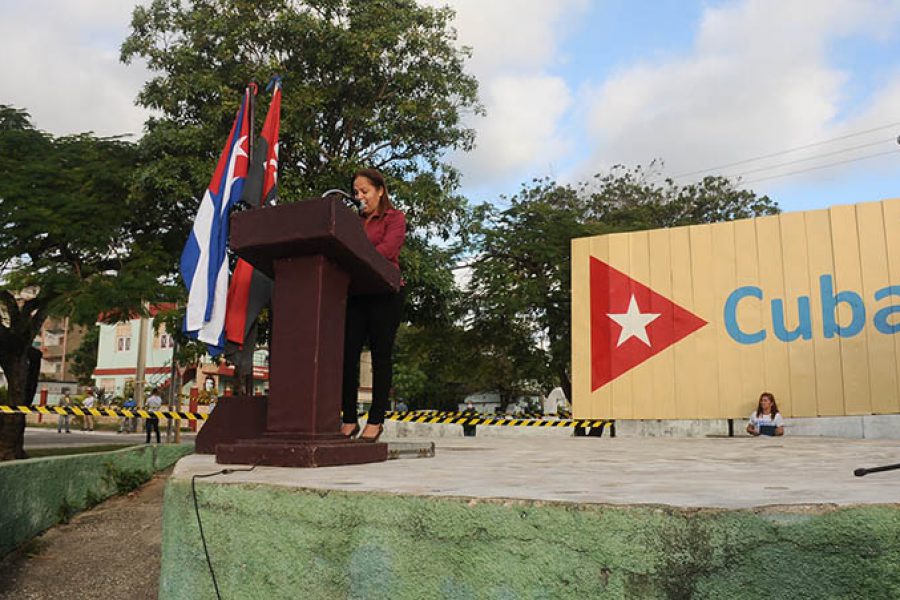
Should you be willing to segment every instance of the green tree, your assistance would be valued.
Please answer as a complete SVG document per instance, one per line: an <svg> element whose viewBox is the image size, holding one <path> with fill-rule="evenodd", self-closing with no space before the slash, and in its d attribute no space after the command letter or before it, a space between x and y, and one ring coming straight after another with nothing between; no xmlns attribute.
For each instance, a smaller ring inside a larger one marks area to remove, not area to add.
<svg viewBox="0 0 900 600"><path fill-rule="evenodd" d="M77 323L94 324L100 312L138 310L141 297L152 298L162 290L157 278L168 259L154 235L153 215L137 210L129 195L129 186L139 157L133 144L114 138L98 138L89 134L55 137L33 128L26 112L2 105L0 112L0 230L0 362L8 380L9 403L31 405L40 357L31 344L48 315L69 316ZM0 461L23 455L24 417L6 416L0 418Z"/></svg>
<svg viewBox="0 0 900 600"><path fill-rule="evenodd" d="M504 349L502 353L510 360L507 380L526 382L537 378L544 391L559 384L571 399L570 330L570 243L572 238L615 232L705 223L777 213L778 207L770 198L737 188L733 182L721 177L708 177L697 183L679 185L671 180L656 182L651 169L618 167L578 185L561 185L546 179L533 181L508 200L507 208L482 207L484 217L475 250L468 300L472 327L486 334L485 338Z"/></svg>
<svg viewBox="0 0 900 600"><path fill-rule="evenodd" d="M462 124L463 114L481 110L477 100L477 81L463 70L467 51L456 48L451 10L424 7L411 0L194 0L157 0L134 10L130 33L120 53L125 63L141 57L156 74L143 88L137 102L160 115L149 120L141 148L155 159L142 169L138 190L147 208L167 215L159 233L174 246L183 243L247 81L266 81L277 72L284 80L279 148L281 198L291 201L318 195L330 188L349 189L351 173L361 166L374 166L387 174L391 193L408 218L410 237L402 262L416 267L405 272L413 318L429 319L444 311L453 279L434 275L448 268L454 251L437 252L431 242L436 239L461 241L469 224L466 200L456 193L459 175L443 161L448 151L471 149L475 133Z"/></svg>
<svg viewBox="0 0 900 600"><path fill-rule="evenodd" d="M14 131L31 129L30 115L25 110L6 105L0 105L0 130L7 131Z"/></svg>
<svg viewBox="0 0 900 600"><path fill-rule="evenodd" d="M73 352L71 371L80 385L90 385L93 381L93 373L96 367L99 341L100 328L99 324L88 328L80 343L79 347Z"/></svg>

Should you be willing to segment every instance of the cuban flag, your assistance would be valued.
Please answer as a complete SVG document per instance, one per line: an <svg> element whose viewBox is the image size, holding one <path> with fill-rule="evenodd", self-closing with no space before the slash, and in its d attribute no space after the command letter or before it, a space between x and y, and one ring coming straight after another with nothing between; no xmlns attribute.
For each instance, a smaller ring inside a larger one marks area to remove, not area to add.
<svg viewBox="0 0 900 600"><path fill-rule="evenodd" d="M229 287L225 326L226 334L226 357L231 361L242 350L246 350L244 360L251 360L257 336L253 328L260 312L270 301L273 288L273 281L242 259L238 258ZM272 89L273 93L262 131L254 148L243 199L250 206L256 208L274 203L277 193L278 157L278 144L280 124L281 90L281 78L275 76L266 91Z"/></svg>
<svg viewBox="0 0 900 600"><path fill-rule="evenodd" d="M187 307L183 328L186 335L207 344L210 355L216 356L222 352L224 345L224 327L229 279L227 249L230 210L241 197L248 170L249 130L250 125L249 110L252 90L248 87L211 181L198 210L193 227L181 256L180 271L189 292Z"/></svg>

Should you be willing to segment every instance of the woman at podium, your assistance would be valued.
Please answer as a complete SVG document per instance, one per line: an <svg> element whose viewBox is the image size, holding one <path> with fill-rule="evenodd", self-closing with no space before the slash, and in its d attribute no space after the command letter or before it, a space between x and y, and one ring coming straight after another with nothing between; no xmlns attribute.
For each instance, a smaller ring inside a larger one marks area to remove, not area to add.
<svg viewBox="0 0 900 600"><path fill-rule="evenodd" d="M359 434L358 440L376 442L383 431L383 423L392 384L392 358L394 341L401 317L403 302L403 282L401 278L401 290L396 293L350 296L347 301L342 392L342 422L341 431L347 438ZM360 215L366 235L380 254L399 269L399 255L405 241L406 223L404 214L391 204L384 176L376 169L363 169L353 174L353 195L360 203ZM367 341L371 352L373 377L372 402L367 422L361 433L357 415L357 401L359 382L359 365L362 348Z"/></svg>

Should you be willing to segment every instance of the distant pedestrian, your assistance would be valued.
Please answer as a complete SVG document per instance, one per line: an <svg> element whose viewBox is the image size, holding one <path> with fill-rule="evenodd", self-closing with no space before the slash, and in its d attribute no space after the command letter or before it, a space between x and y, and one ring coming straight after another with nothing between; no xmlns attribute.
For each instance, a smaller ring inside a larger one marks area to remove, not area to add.
<svg viewBox="0 0 900 600"><path fill-rule="evenodd" d="M463 435L467 437L472 437L476 435L476 425L468 423L463 423ZM463 414L472 415L473 417L477 416L477 412L473 402L469 401L466 406L466 409Z"/></svg>
<svg viewBox="0 0 900 600"><path fill-rule="evenodd" d="M151 439L151 431L155 430L157 445L160 441L159 418L151 413L161 410L162 404L162 400L158 393L158 388L154 387L152 390L151 395L147 400L145 408L152 416L146 419L145 427L146 431L146 443L150 443Z"/></svg>
<svg viewBox="0 0 900 600"><path fill-rule="evenodd" d="M408 412L409 410L408 406L405 402L405 401L401 399L396 404L396 412Z"/></svg>
<svg viewBox="0 0 900 600"><path fill-rule="evenodd" d="M93 417L89 412L89 410L95 408L96 400L90 387L87 391L87 395L82 402L82 406L85 410L83 426L82 430L93 431L94 425Z"/></svg>
<svg viewBox="0 0 900 600"><path fill-rule="evenodd" d="M136 429L136 417L131 417L123 416L120 421L118 433L133 433ZM122 408L125 410L133 411L136 407L136 403L133 397L130 397L123 403Z"/></svg>
<svg viewBox="0 0 900 600"><path fill-rule="evenodd" d="M64 425L66 433L71 433L69 421L71 416L67 413L58 415L58 433L61 433ZM68 394L66 392L58 405L59 406L67 409L71 407L72 403Z"/></svg>

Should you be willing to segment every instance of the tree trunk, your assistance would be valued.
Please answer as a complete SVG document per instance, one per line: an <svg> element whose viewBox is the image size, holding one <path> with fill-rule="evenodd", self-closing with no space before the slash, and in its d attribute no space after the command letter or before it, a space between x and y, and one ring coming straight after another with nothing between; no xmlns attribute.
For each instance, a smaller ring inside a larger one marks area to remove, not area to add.
<svg viewBox="0 0 900 600"><path fill-rule="evenodd" d="M0 415L0 461L12 460L25 457L24 448L24 438L25 416L21 414L11 415ZM11 368L4 369L7 380L9 406L24 405L25 390L28 370L28 353L23 353L12 362Z"/></svg>
<svg viewBox="0 0 900 600"><path fill-rule="evenodd" d="M42 353L37 349L30 346L12 361L11 368L5 370L8 388L8 403L13 406L31 406L37 387ZM24 447L25 414L16 415L0 415L0 461L27 458Z"/></svg>
<svg viewBox="0 0 900 600"><path fill-rule="evenodd" d="M27 458L24 448L25 414L16 414L14 415L4 414L0 416L0 461L4 461L23 458Z"/></svg>

